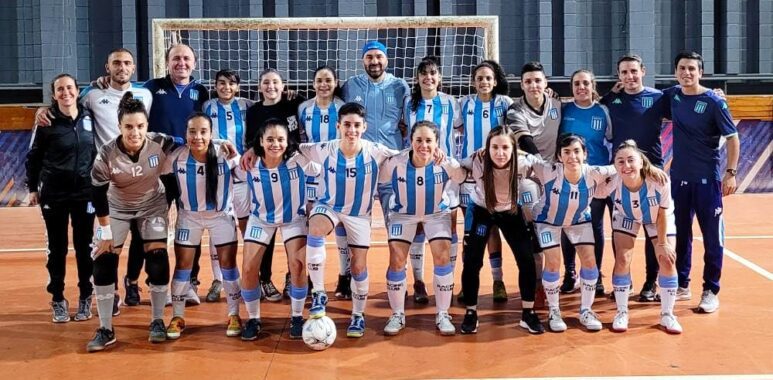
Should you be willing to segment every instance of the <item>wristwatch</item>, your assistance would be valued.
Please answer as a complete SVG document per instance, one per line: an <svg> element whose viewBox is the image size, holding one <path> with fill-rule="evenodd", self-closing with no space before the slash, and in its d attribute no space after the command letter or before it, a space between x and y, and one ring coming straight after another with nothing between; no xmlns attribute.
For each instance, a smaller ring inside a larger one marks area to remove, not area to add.
<svg viewBox="0 0 773 380"><path fill-rule="evenodd" d="M727 169L726 172L727 173L732 176L736 176L737 174L737 169Z"/></svg>

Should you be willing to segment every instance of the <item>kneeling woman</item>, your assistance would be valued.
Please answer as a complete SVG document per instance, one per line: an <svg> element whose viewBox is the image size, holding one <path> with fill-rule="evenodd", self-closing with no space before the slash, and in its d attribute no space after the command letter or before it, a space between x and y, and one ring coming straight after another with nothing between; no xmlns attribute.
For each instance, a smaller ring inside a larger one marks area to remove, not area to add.
<svg viewBox="0 0 773 380"><path fill-rule="evenodd" d="M420 223L429 241L434 263L434 280L437 312L436 325L442 335L454 335L456 331L448 314L453 290L453 264L450 260L451 236L451 207L447 186L458 185L466 179L466 171L452 158L446 158L436 165L435 160L443 155L439 153L438 142L439 131L437 125L430 121L422 121L414 124L410 135L412 148L390 158L381 166L379 182L391 185L393 192L389 201L389 216L388 221L390 260L387 275L387 289L389 301L393 313L384 329L386 335L395 335L405 327L406 261L409 249Z"/></svg>
<svg viewBox="0 0 773 380"><path fill-rule="evenodd" d="M595 197L610 196L615 206L612 219L613 237L616 257L612 281L617 305L617 313L613 321L612 329L619 332L628 330L628 295L631 284L630 268L632 252L639 229L643 226L646 238L652 241L659 264L659 282L661 305L660 325L669 333L678 334L683 330L673 313L677 288L676 255L674 250L675 242L675 228L670 186L670 181L662 182L662 177L632 140L625 140L616 150L614 157L614 164L618 174L601 190L596 192Z"/></svg>
<svg viewBox="0 0 773 380"><path fill-rule="evenodd" d="M505 127L495 127L489 132L484 149L480 150L465 161L465 166L469 168L476 183L474 191L471 195L472 203L468 206L465 221L465 240L463 256L462 286L464 290L464 302L468 307L461 326L461 333L466 334L476 333L478 328L477 303L483 255L491 227L498 227L513 252L519 271L519 285L522 301L522 315L519 325L533 334L543 333L544 329L537 315L533 310L536 286L536 273L532 245L529 237L531 233L525 221L521 207L518 203L518 180L519 174L518 161L515 156L516 138Z"/></svg>
<svg viewBox="0 0 773 380"><path fill-rule="evenodd" d="M184 318L185 301L190 281L192 267L196 249L200 244L204 230L208 230L210 238L216 250L223 276L223 282L227 297L229 319L226 331L226 336L239 336L241 332L241 323L239 317L240 288L238 283L239 273L236 265L237 237L232 205L233 193L233 183L231 171L239 163L239 156L228 159L224 153L218 149L212 139L212 122L209 116L203 113L196 113L188 118L186 134L187 145L174 151L165 162L163 173L173 176L174 180L168 182L167 195L176 199L178 214L175 238L175 266L171 289L173 309L173 317L166 330L167 339L178 339L186 326Z"/></svg>

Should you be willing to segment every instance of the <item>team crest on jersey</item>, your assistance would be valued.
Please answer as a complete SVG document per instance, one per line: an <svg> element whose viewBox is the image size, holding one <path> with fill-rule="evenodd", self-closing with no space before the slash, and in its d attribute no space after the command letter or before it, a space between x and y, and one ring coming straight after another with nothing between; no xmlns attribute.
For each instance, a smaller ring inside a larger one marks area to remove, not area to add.
<svg viewBox="0 0 773 380"><path fill-rule="evenodd" d="M551 242L553 240L551 232L547 231L540 233L540 239L542 243L543 244L547 244Z"/></svg>
<svg viewBox="0 0 773 380"><path fill-rule="evenodd" d="M444 104L443 106L442 104L442 113L444 114L448 114L449 112L449 106L448 104Z"/></svg>
<svg viewBox="0 0 773 380"><path fill-rule="evenodd" d="M386 102L389 104L394 104L395 102L395 96L392 94L388 94L386 97Z"/></svg>
<svg viewBox="0 0 773 380"><path fill-rule="evenodd" d="M199 94L198 90L192 89L189 92L190 99L194 101L197 101L199 97Z"/></svg>
<svg viewBox="0 0 773 380"><path fill-rule="evenodd" d="M158 166L159 164L159 156L157 155L152 155L148 157L148 162L150 167L153 168Z"/></svg>
<svg viewBox="0 0 773 380"><path fill-rule="evenodd" d="M551 108L549 111L549 117L553 120L557 120L558 118L558 110L555 108Z"/></svg>
<svg viewBox="0 0 773 380"><path fill-rule="evenodd" d="M504 113L504 111L503 107L500 106L495 108L495 113L498 118L502 117Z"/></svg>
<svg viewBox="0 0 773 380"><path fill-rule="evenodd" d="M641 100L642 107L646 109L651 108L653 104L653 98L651 97L642 97Z"/></svg>
<svg viewBox="0 0 773 380"><path fill-rule="evenodd" d="M707 103L702 101L697 101L694 108L694 111L699 114L703 114L706 110L707 106Z"/></svg>
<svg viewBox="0 0 773 380"><path fill-rule="evenodd" d="M187 241L189 238L190 234L190 230L188 229L178 229L177 232L177 240L180 241Z"/></svg>
<svg viewBox="0 0 773 380"><path fill-rule="evenodd" d="M226 169L226 164L224 163L220 163L218 166L218 175L220 176L224 175L224 173Z"/></svg>
<svg viewBox="0 0 773 380"><path fill-rule="evenodd" d="M402 234L402 225L400 224L392 224L390 232L391 234L391 236L401 236Z"/></svg>
<svg viewBox="0 0 773 380"><path fill-rule="evenodd" d="M261 227L256 226L252 226L250 229L249 234L250 237L254 239L258 239L262 236L263 230Z"/></svg>
<svg viewBox="0 0 773 380"><path fill-rule="evenodd" d="M325 214L327 210L325 207L321 206L317 206L314 210L313 214Z"/></svg>
<svg viewBox="0 0 773 380"><path fill-rule="evenodd" d="M95 209L92 203L93 202L88 202L87 205L86 212L89 214L93 214L95 213Z"/></svg>
<svg viewBox="0 0 773 380"><path fill-rule="evenodd" d="M521 194L522 203L527 204L533 203L533 199L532 194L530 191L526 191Z"/></svg>
<svg viewBox="0 0 773 380"><path fill-rule="evenodd" d="M445 182L446 178L445 176L445 172L440 172L438 173L434 173L434 183L437 184L441 184Z"/></svg>
<svg viewBox="0 0 773 380"><path fill-rule="evenodd" d="M484 225L479 225L477 229L476 230L476 234L479 236L483 237L487 236L487 227Z"/></svg>
<svg viewBox="0 0 773 380"><path fill-rule="evenodd" d="M591 125L593 130L600 131L603 129L603 120L601 117L593 116L592 119Z"/></svg>
<svg viewBox="0 0 773 380"><path fill-rule="evenodd" d="M312 199L316 198L316 192L315 188L311 187L307 187L306 190L306 194L307 198Z"/></svg>
<svg viewBox="0 0 773 380"><path fill-rule="evenodd" d="M633 219L629 218L623 218L622 225L623 228L626 229L632 229L633 227Z"/></svg>
<svg viewBox="0 0 773 380"><path fill-rule="evenodd" d="M460 204L466 206L470 204L470 198L469 194L461 194L460 199Z"/></svg>
<svg viewBox="0 0 773 380"><path fill-rule="evenodd" d="M658 205L658 201L656 196L650 196L652 197L648 197L648 204L653 207Z"/></svg>
<svg viewBox="0 0 773 380"><path fill-rule="evenodd" d="M84 117L82 124L85 131L91 132L93 128L91 118L87 116L88 117Z"/></svg>

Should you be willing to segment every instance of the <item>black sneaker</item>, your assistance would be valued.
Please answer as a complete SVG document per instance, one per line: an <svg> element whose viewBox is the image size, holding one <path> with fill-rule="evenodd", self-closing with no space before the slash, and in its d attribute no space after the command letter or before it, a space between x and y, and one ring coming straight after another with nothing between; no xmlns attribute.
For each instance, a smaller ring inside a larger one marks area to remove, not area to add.
<svg viewBox="0 0 773 380"><path fill-rule="evenodd" d="M479 324L478 320L477 311L472 309L467 309L462 323L460 328L461 334L473 334L477 333L478 326Z"/></svg>
<svg viewBox="0 0 773 380"><path fill-rule="evenodd" d="M79 303L77 312L73 319L76 321L85 321L91 319L93 315L91 311L92 305L92 297L90 296L85 299L79 299Z"/></svg>
<svg viewBox="0 0 773 380"><path fill-rule="evenodd" d="M282 293L283 298L286 299L290 299L291 276L290 272L287 272L285 277L285 281Z"/></svg>
<svg viewBox="0 0 773 380"><path fill-rule="evenodd" d="M260 319L251 318L253 319L248 319L242 331L241 338L244 341L251 341L256 339L261 331L262 325Z"/></svg>
<svg viewBox="0 0 773 380"><path fill-rule="evenodd" d="M115 335L113 330L108 329L100 327L96 331L95 335L92 339L87 345L87 352L95 352L105 350L108 346L113 345L116 341Z"/></svg>
<svg viewBox="0 0 773 380"><path fill-rule="evenodd" d="M156 319L151 322L149 329L149 336L148 340L152 343L158 343L163 342L167 340L166 327L162 319Z"/></svg>
<svg viewBox="0 0 773 380"><path fill-rule="evenodd" d="M290 321L289 338L292 339L301 339L302 337L303 326L305 321L302 316L293 316Z"/></svg>
<svg viewBox="0 0 773 380"><path fill-rule="evenodd" d="M414 294L413 297L414 303L419 304L428 304L429 301L425 283L422 281L416 281L413 286L414 290Z"/></svg>
<svg viewBox="0 0 773 380"><path fill-rule="evenodd" d="M120 315L121 311L120 310L120 303L121 305L120 295L116 293L113 298L113 302L112 315L113 316L115 317Z"/></svg>
<svg viewBox="0 0 773 380"><path fill-rule="evenodd" d="M563 294L569 294L575 292L579 287L579 282L576 273L573 271L569 272L566 272L561 286L559 291Z"/></svg>
<svg viewBox="0 0 773 380"><path fill-rule="evenodd" d="M350 274L346 275L338 275L338 283L335 290L335 297L338 299L342 299L346 300L351 299L351 275Z"/></svg>
<svg viewBox="0 0 773 380"><path fill-rule="evenodd" d="M657 300L657 286L655 282L645 282L639 294L639 302L653 302Z"/></svg>
<svg viewBox="0 0 773 380"><path fill-rule="evenodd" d="M131 284L128 277L124 277L125 293L124 304L128 306L136 306L140 304L140 297L139 293L140 291L139 287L137 283Z"/></svg>
<svg viewBox="0 0 773 380"><path fill-rule="evenodd" d="M544 327L541 323L537 314L531 309L523 309L522 316L519 326L525 329L527 329L530 334L541 334L545 331Z"/></svg>
<svg viewBox="0 0 773 380"><path fill-rule="evenodd" d="M597 280L595 292L595 297L603 297L605 294L605 290L604 286L602 282L602 277L600 273L599 276Z"/></svg>

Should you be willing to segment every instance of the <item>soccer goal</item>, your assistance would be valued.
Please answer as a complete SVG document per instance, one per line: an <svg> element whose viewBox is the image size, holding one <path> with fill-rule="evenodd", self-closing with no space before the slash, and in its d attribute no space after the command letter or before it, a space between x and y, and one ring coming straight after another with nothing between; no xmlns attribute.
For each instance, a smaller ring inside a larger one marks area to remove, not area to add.
<svg viewBox="0 0 773 380"><path fill-rule="evenodd" d="M211 19L157 19L153 21L153 43L154 77L166 76L165 51L171 44L186 43L194 49L198 58L198 66L194 76L211 89L216 71L227 68L237 70L242 78L242 95L256 100L258 76L265 68L276 68L285 78L285 83L305 96L309 95L314 71L318 66L327 65L336 68L341 83L353 75L364 72L361 60L361 49L366 41L376 39L387 45L389 58L388 72L412 82L415 68L423 56L432 55L441 58L444 91L457 96L469 93L470 73L472 68L484 59L498 59L498 16L452 16L447 17L372 17L309 18Z"/></svg>

